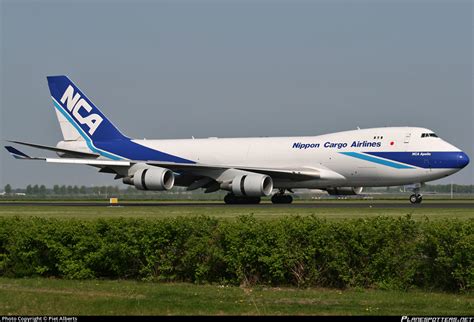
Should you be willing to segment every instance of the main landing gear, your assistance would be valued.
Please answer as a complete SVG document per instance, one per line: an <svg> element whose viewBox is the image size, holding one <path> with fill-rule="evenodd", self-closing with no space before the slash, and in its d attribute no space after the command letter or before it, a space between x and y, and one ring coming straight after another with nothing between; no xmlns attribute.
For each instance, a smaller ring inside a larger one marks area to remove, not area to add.
<svg viewBox="0 0 474 322"><path fill-rule="evenodd" d="M253 197L237 196L231 193L228 193L224 198L224 202L227 204L259 204L262 198L258 197Z"/></svg>
<svg viewBox="0 0 474 322"><path fill-rule="evenodd" d="M285 196L285 189L280 189L280 191L272 196L271 200L273 204L291 204L293 200L293 198L291 195L287 194Z"/></svg>
<svg viewBox="0 0 474 322"><path fill-rule="evenodd" d="M423 183L415 185L415 187L411 190L413 190L413 194L411 195L409 199L412 204L420 204L422 201L422 194L420 194L420 190L423 184L421 184Z"/></svg>
<svg viewBox="0 0 474 322"><path fill-rule="evenodd" d="M224 198L224 202L227 204L258 204L262 201L260 197L236 196L234 193L228 193ZM288 194L285 194L285 189L280 189L278 193L274 194L271 198L272 204L291 204L293 200L292 196ZM291 190L288 191L292 192Z"/></svg>
<svg viewBox="0 0 474 322"><path fill-rule="evenodd" d="M412 204L420 204L422 201L422 195L418 193L414 194L412 194L409 199Z"/></svg>

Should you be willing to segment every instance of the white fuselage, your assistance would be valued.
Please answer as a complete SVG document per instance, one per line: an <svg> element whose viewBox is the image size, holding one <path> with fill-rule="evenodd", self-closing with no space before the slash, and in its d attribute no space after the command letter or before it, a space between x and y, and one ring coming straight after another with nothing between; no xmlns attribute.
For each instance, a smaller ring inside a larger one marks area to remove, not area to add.
<svg viewBox="0 0 474 322"><path fill-rule="evenodd" d="M353 187L401 185L435 180L456 173L469 162L468 157L459 149L438 137L424 136L424 133L434 133L429 129L410 127L388 127L348 131L316 136L300 137L222 138L164 140L132 140L137 144L201 164L220 165L228 167L244 167L294 169L328 169L343 176L326 180L317 179L297 181L281 179L274 181L274 188L323 188L333 186L342 186ZM88 149L84 146L78 146L79 142L73 142L74 146L68 146L65 141L60 146L77 149ZM382 156L370 153L384 153Z"/></svg>

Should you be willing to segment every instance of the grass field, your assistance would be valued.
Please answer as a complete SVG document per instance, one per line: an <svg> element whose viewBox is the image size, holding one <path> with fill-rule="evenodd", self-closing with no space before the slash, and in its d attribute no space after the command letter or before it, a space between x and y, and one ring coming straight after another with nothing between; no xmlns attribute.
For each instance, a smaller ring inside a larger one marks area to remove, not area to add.
<svg viewBox="0 0 474 322"><path fill-rule="evenodd" d="M133 218L165 218L183 216L195 216L204 215L230 219L242 215L253 215L259 219L269 220L291 215L307 216L312 215L332 220L381 216L403 216L410 214L415 219L422 219L426 218L433 219L447 218L458 219L474 219L474 208L433 208L413 207L409 205L405 208L376 208L367 203L367 207L347 208L322 207L312 208L305 208L289 205L283 205L276 207L263 205L251 206L240 206L236 207L221 205L207 205L161 206L157 207L147 206L139 206L129 207L125 205L119 207L97 206L92 207L84 206L0 206L0 216L7 217L18 216L22 217L31 216L54 218L65 218L88 219L126 217Z"/></svg>
<svg viewBox="0 0 474 322"><path fill-rule="evenodd" d="M78 281L47 279L10 279L0 278L0 315L195 315L282 315L286 314L299 315L474 315L474 294L452 294L411 291L406 292L377 290L359 290L272 288L250 288L228 287L216 285L197 285L181 283L160 283L125 281Z"/></svg>

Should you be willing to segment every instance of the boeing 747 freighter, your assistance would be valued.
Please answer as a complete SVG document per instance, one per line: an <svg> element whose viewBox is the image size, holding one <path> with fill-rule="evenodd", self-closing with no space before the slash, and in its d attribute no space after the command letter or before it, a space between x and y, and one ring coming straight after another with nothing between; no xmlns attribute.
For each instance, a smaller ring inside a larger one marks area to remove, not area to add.
<svg viewBox="0 0 474 322"><path fill-rule="evenodd" d="M64 139L54 146L16 141L10 142L56 152L60 158L31 157L11 146L5 147L16 159L41 160L50 163L81 164L99 168L99 172L115 174L115 179L122 179L123 183L132 185L141 190L165 191L177 186L185 186L188 190L203 189L206 193L221 190L229 191L224 200L227 204L244 203L257 203L265 196L271 196L272 203L292 203L291 191L296 188L322 189L333 195L353 195L361 193L363 187L411 185L414 193L409 197L410 203L421 203L420 187L422 183L446 177L459 171L469 163L469 158L464 152L439 137L430 129L414 127L387 127L355 130L308 137L236 138L183 139L169 140L141 140L129 138L116 128L67 76L52 76L47 78L53 103Z"/></svg>

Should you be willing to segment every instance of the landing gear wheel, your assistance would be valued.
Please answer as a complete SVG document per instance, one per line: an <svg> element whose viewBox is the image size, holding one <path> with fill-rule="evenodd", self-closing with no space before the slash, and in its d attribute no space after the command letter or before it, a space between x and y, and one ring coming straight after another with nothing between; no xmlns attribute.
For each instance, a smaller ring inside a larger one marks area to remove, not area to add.
<svg viewBox="0 0 474 322"><path fill-rule="evenodd" d="M422 195L418 194L412 194L409 199L412 204L420 204L422 201Z"/></svg>
<svg viewBox="0 0 474 322"><path fill-rule="evenodd" d="M227 194L224 198L225 205L226 204L235 204L235 196L231 194Z"/></svg>
<svg viewBox="0 0 474 322"><path fill-rule="evenodd" d="M419 205L422 201L422 195L417 195L417 202Z"/></svg>
<svg viewBox="0 0 474 322"><path fill-rule="evenodd" d="M278 194L274 194L271 199L272 203L275 204L291 204L293 200L293 197L290 195Z"/></svg>
<svg viewBox="0 0 474 322"><path fill-rule="evenodd" d="M224 202L227 204L259 204L261 200L261 198L259 197L252 197L238 196L233 195L235 194L228 193L224 198Z"/></svg>

